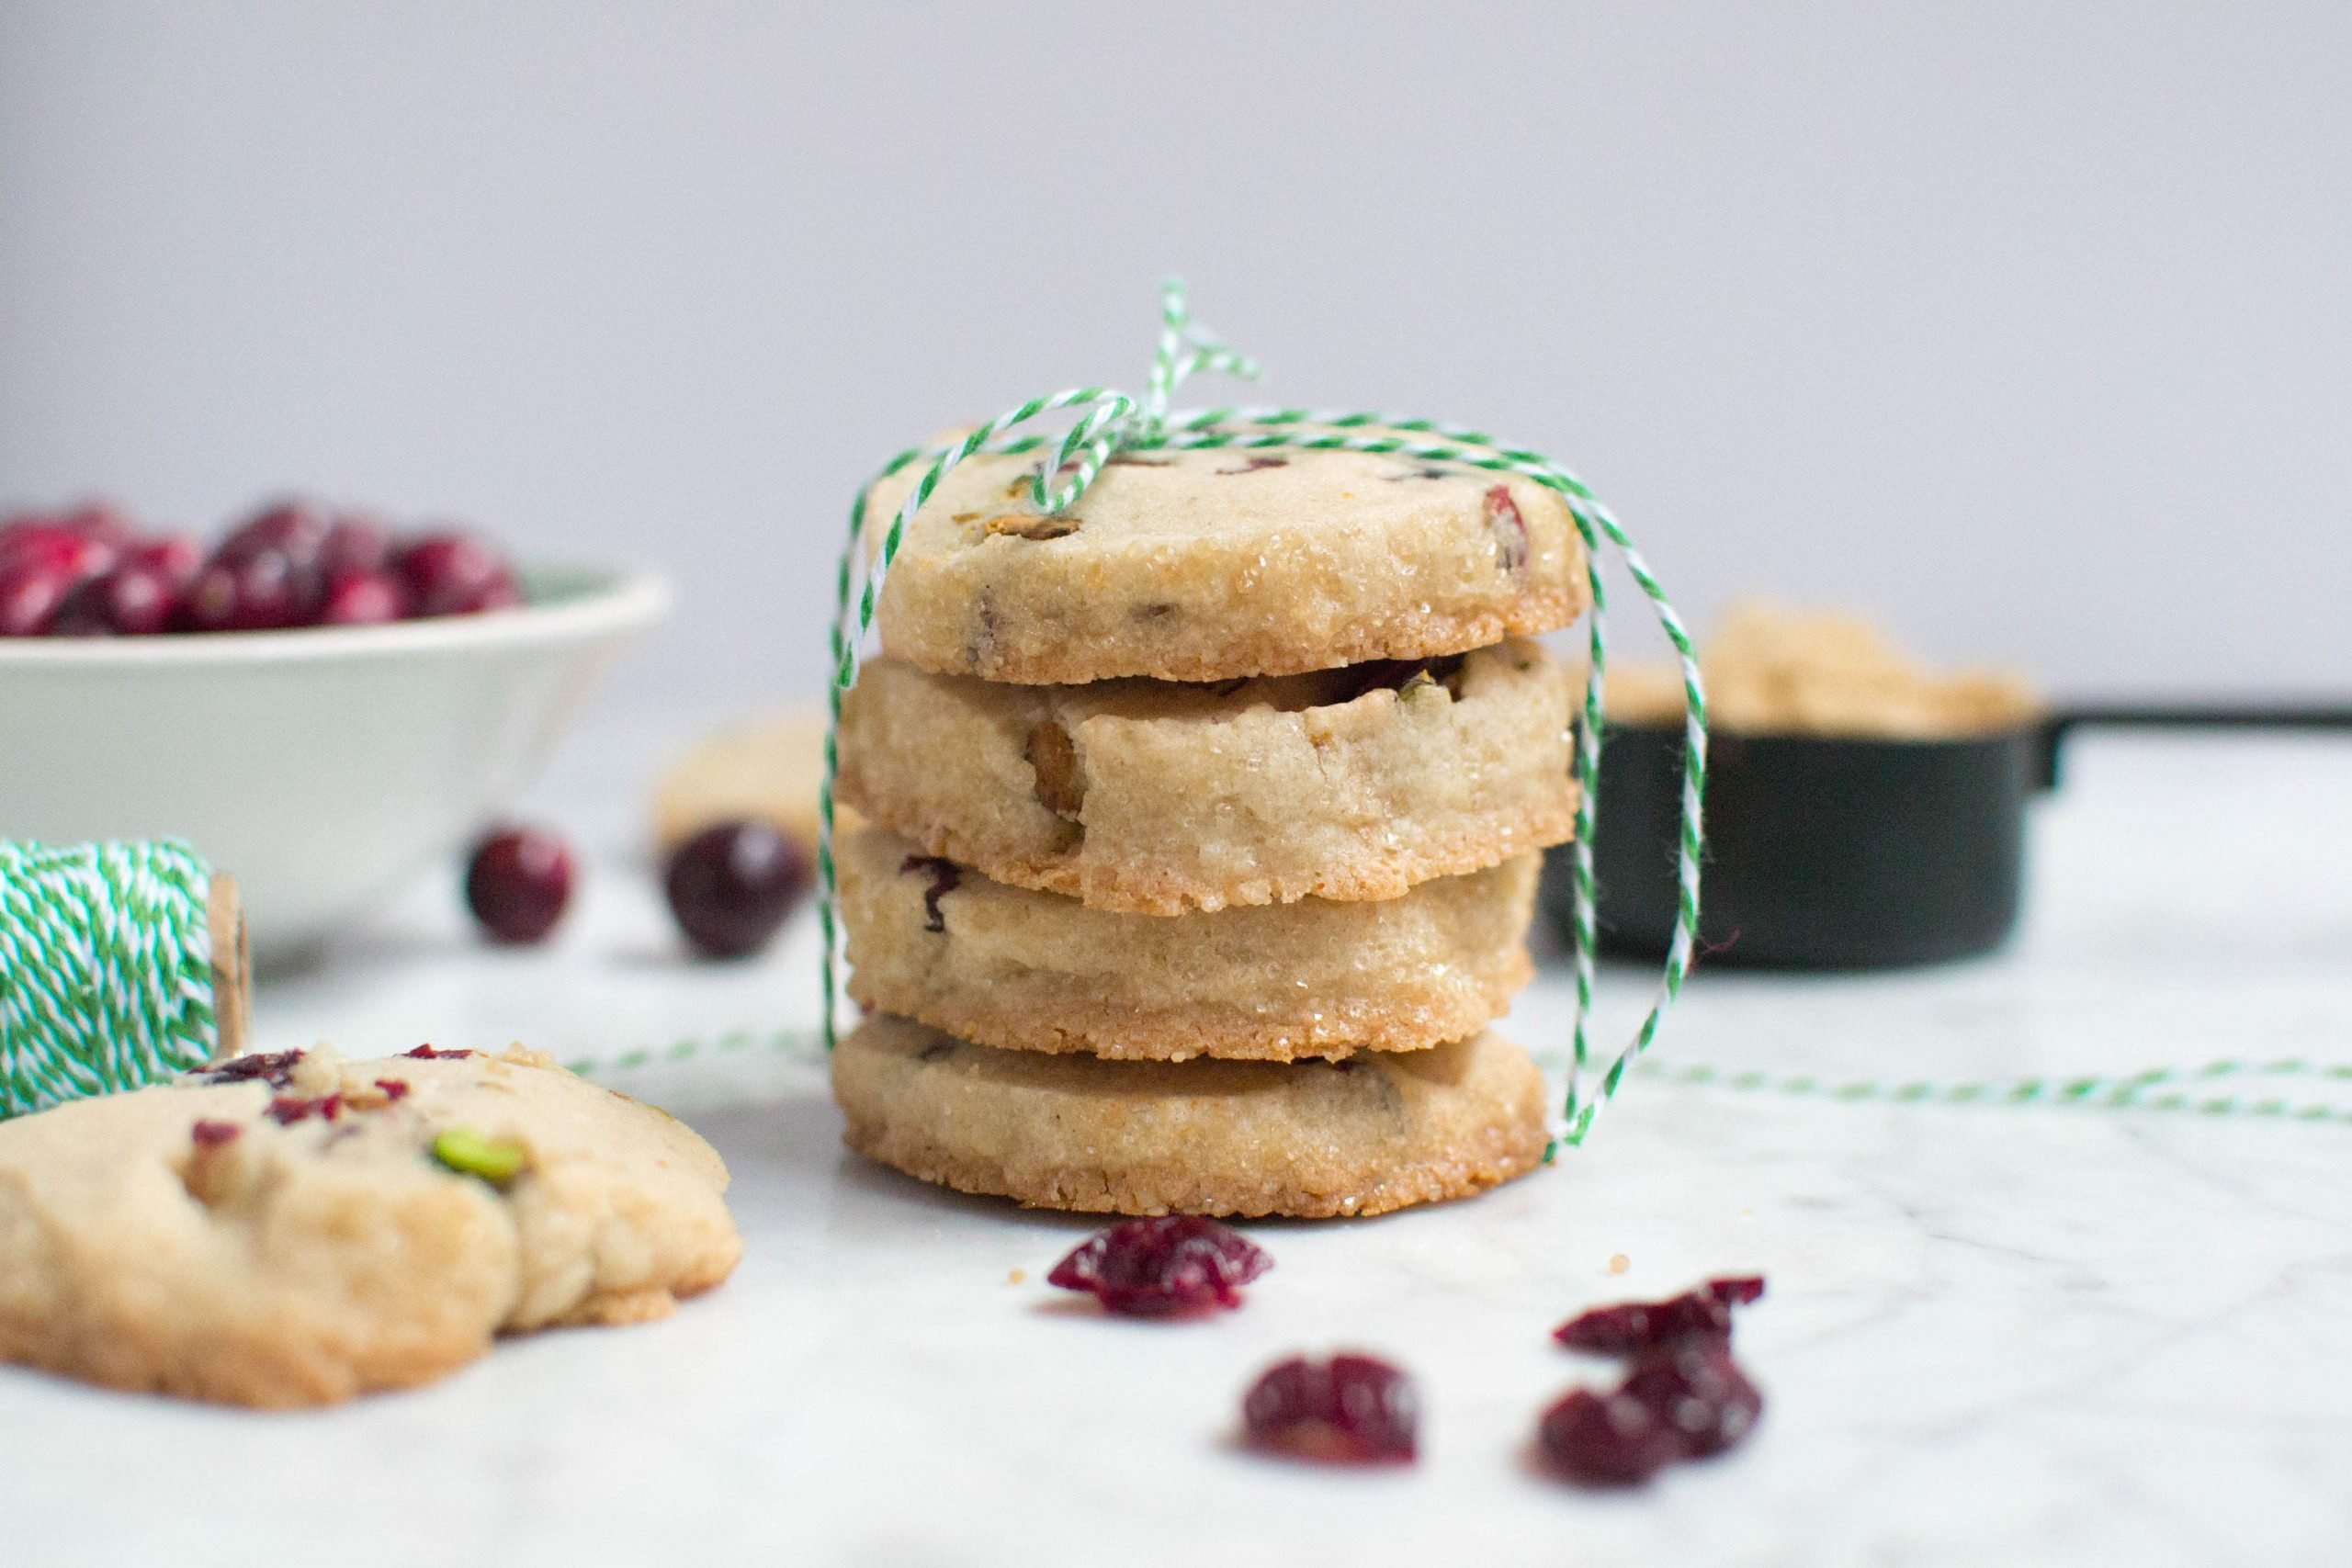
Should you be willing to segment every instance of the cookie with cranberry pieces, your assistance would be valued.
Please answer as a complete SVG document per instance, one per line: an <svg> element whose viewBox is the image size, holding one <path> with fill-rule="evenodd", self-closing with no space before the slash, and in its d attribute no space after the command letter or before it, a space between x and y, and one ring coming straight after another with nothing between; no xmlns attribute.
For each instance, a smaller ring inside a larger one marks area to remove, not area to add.
<svg viewBox="0 0 2352 1568"><path fill-rule="evenodd" d="M1427 879L1478 872L1572 836L1577 792L1570 773L1571 682L1536 642L1517 638L1461 656L1214 684L1125 680L1078 686L1021 686L927 673L900 660L869 661L844 703L839 737L839 798L937 854L1005 884L1069 895L1100 909L1157 915L1319 898L1346 901L1395 898Z"/></svg>
<svg viewBox="0 0 2352 1568"><path fill-rule="evenodd" d="M728 1176L716 1152L676 1120L564 1071L536 1053L430 1052L351 1062L324 1048L232 1060L150 1089L70 1103L0 1124L0 1359L119 1388L259 1406L304 1406L428 1382L488 1351L495 1336L560 1325L629 1323L657 1317L729 1274L741 1247L722 1197Z"/></svg>
<svg viewBox="0 0 2352 1568"><path fill-rule="evenodd" d="M1535 1169L1545 1149L1545 1086L1523 1051L1490 1032L1424 1051L1361 1054L1340 1061L1111 1061L1082 1054L1047 1055L976 1045L899 1018L872 1014L832 1054L832 1086L852 1149L912 1176L967 1192L1005 1196L1034 1206L1095 1213L1322 1217L1371 1214L1471 1194Z"/></svg>
<svg viewBox="0 0 2352 1568"><path fill-rule="evenodd" d="M1076 683L1127 675L1193 682L1295 673L1379 660L1419 660L1454 653L1568 625L1588 602L1584 558L1570 513L1560 495L1531 479L1462 465L1345 451L1148 450L1115 457L1075 504L1050 517L1035 509L1028 480L1043 459L1036 454L974 457L950 472L910 520L876 609L885 651L926 671L1020 683ZM878 538L927 469L919 462L875 486L865 504L866 528Z"/></svg>
<svg viewBox="0 0 2352 1568"><path fill-rule="evenodd" d="M1015 1049L1178 1061L1198 1055L1276 1060L1425 1048L1470 1035L1501 1014L1532 971L1523 941L1542 857L1525 853L1481 873L1424 881L1394 900L1343 902L1321 899L1162 917L1091 909L1074 898L1003 885L935 857L888 829L867 825L840 835L836 856L854 998L867 1009L902 1015L983 1043Z"/></svg>

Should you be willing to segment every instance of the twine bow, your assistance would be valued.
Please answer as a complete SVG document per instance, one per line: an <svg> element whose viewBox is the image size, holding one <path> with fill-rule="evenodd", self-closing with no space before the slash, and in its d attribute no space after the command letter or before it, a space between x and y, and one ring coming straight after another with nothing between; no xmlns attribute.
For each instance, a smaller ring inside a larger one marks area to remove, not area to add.
<svg viewBox="0 0 2352 1568"><path fill-rule="evenodd" d="M1030 500L1045 514L1074 506L1114 455L1152 449L1348 450L1442 462L1525 477L1563 497L1585 546L1590 602L1588 672L1576 759L1579 793L1574 853L1574 940L1577 989L1572 1059L1554 1145L1580 1145L1601 1105L1613 1098L1631 1063L1650 1046L1689 970L1697 924L1707 730L1700 675L1689 633L1642 557L1607 507L1571 471L1530 449L1508 446L1481 432L1394 414L1243 406L1175 412L1168 404L1179 385L1204 369L1254 379L1258 365L1192 320L1181 281L1163 286L1161 334L1143 398L1100 387L1081 387L1027 400L949 444L901 450L857 493L837 580L819 857L825 1044L836 1040L839 944L832 844L839 718L843 695L854 682L883 583L910 522L949 472L976 453L1019 454L1053 448L1030 479ZM1678 857L1678 913L1657 993L1636 1032L1587 1093L1588 1021L1594 990L1596 935L1592 853L1606 665L1602 542L1613 548L1648 600L1679 660L1686 698L1685 760ZM860 583L860 562L865 559L866 504L875 486L920 462L927 465L887 527ZM1080 411L1060 435L1020 429L1045 415Z"/></svg>

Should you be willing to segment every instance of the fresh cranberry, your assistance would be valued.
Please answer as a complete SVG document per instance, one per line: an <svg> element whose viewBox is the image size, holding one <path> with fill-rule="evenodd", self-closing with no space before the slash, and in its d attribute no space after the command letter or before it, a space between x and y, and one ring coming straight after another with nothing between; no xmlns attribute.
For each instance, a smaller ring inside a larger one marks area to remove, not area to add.
<svg viewBox="0 0 2352 1568"><path fill-rule="evenodd" d="M520 602L511 570L503 558L471 535L456 532L429 534L410 543L397 557L396 567L410 590L415 615L426 617L469 614L511 606Z"/></svg>
<svg viewBox="0 0 2352 1568"><path fill-rule="evenodd" d="M122 510L107 502L93 501L70 509L56 519L58 525L85 539L120 548L127 548L137 543L139 536L136 526Z"/></svg>
<svg viewBox="0 0 2352 1568"><path fill-rule="evenodd" d="M508 944L534 944L546 937L564 913L573 878L572 858L562 841L551 834L533 829L512 829L492 833L479 843L472 855L465 884L466 898L476 919L493 942Z"/></svg>
<svg viewBox="0 0 2352 1568"><path fill-rule="evenodd" d="M41 636L50 629L56 613L74 587L74 575L38 562L7 563L0 560L0 637L17 637Z"/></svg>
<svg viewBox="0 0 2352 1568"><path fill-rule="evenodd" d="M1092 1292L1107 1311L1126 1315L1164 1315L1240 1304L1239 1287L1261 1276L1273 1263L1266 1253L1227 1226L1199 1216L1166 1216L1125 1221L1094 1235L1060 1260L1046 1278L1053 1286Z"/></svg>
<svg viewBox="0 0 2352 1568"><path fill-rule="evenodd" d="M404 618L408 613L409 594L402 580L386 570L356 570L331 579L316 621L322 626L357 626L385 624Z"/></svg>
<svg viewBox="0 0 2352 1568"><path fill-rule="evenodd" d="M1566 1479L1592 1486L1627 1486L1644 1484L1661 1469L1685 1456L1684 1444L1655 1411L1641 1401L1623 1393L1602 1393L1585 1388L1569 1392L1543 1414L1538 1427L1538 1446L1550 1465Z"/></svg>
<svg viewBox="0 0 2352 1568"><path fill-rule="evenodd" d="M1764 1293L1760 1276L1715 1279L1698 1290L1659 1302L1621 1303L1589 1310L1560 1325L1553 1337L1570 1348L1594 1354L1630 1355L1691 1338L1727 1341L1732 1332L1731 1305L1750 1303Z"/></svg>
<svg viewBox="0 0 2352 1568"><path fill-rule="evenodd" d="M346 513L334 522L322 541L318 563L330 581L352 574L382 572L391 568L393 551L390 534L384 527L368 517Z"/></svg>
<svg viewBox="0 0 2352 1568"><path fill-rule="evenodd" d="M188 535L164 535L135 543L125 549L117 569L133 568L154 572L165 580L176 593L191 583L202 565L202 550L198 541Z"/></svg>
<svg viewBox="0 0 2352 1568"><path fill-rule="evenodd" d="M175 613L177 586L164 570L127 558L104 576L84 581L61 602L49 629L53 636L151 636L167 630Z"/></svg>
<svg viewBox="0 0 2352 1568"><path fill-rule="evenodd" d="M680 845L668 863L663 882L670 908L688 942L705 956L724 958L749 955L764 946L813 883L813 867L798 846L763 820L741 820L710 825Z"/></svg>
<svg viewBox="0 0 2352 1568"><path fill-rule="evenodd" d="M1402 1371L1374 1356L1342 1352L1323 1362L1297 1357L1273 1366L1250 1388L1243 1402L1244 1427L1252 1445L1293 1457L1340 1463L1406 1463L1416 1458L1419 1398L1411 1381Z"/></svg>
<svg viewBox="0 0 2352 1568"><path fill-rule="evenodd" d="M1690 1457L1705 1457L1719 1453L1739 1442L1754 1426L1763 1405L1760 1393L1733 1359L1726 1344L1692 1341L1643 1356L1623 1384L1620 1394L1637 1400L1671 1429Z"/></svg>
<svg viewBox="0 0 2352 1568"><path fill-rule="evenodd" d="M178 620L186 628L202 633L279 629L307 625L315 615L323 590L314 568L299 564L279 550L266 549L237 558L222 558L219 554L198 572L182 602Z"/></svg>
<svg viewBox="0 0 2352 1568"><path fill-rule="evenodd" d="M299 568L319 569L331 528L330 521L320 509L301 502L289 501L272 504L237 526L222 538L213 554L215 561L243 561L271 552L281 556Z"/></svg>

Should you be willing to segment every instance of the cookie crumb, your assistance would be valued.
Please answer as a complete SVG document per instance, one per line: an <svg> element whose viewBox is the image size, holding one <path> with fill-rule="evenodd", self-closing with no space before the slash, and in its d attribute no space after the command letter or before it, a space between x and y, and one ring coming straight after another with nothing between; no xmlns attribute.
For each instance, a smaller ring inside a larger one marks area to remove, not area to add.
<svg viewBox="0 0 2352 1568"><path fill-rule="evenodd" d="M1025 1282L1026 1275L1024 1269L1015 1268L1010 1270L1007 1280L1009 1284L1018 1285Z"/></svg>
<svg viewBox="0 0 2352 1568"><path fill-rule="evenodd" d="M1630 1258L1626 1254L1617 1253L1609 1258L1607 1268L1610 1275L1622 1275L1627 1272L1630 1267Z"/></svg>

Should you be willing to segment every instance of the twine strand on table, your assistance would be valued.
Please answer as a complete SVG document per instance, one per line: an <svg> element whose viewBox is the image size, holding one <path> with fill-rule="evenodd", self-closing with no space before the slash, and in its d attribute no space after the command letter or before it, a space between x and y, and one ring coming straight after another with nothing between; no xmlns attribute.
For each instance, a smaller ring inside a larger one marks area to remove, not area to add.
<svg viewBox="0 0 2352 1568"><path fill-rule="evenodd" d="M0 840L0 1119L30 1112L69 1099L137 1088L201 1064L211 1056L217 1041L207 901L212 874L208 863L185 844L160 840L60 847Z"/></svg>
<svg viewBox="0 0 2352 1568"><path fill-rule="evenodd" d="M1507 446L1482 433L1413 417L1371 412L1236 406L1173 413L1166 406L1178 386L1203 369L1254 378L1259 367L1192 321L1182 283L1171 279L1162 288L1162 331L1143 400L1101 387L1080 387L1028 400L944 446L901 450L856 494L837 578L818 861L825 1042L836 1041L840 982L833 839L838 728L842 699L856 677L882 586L911 520L950 471L977 453L1016 454L1054 447L1030 479L1030 500L1046 514L1074 505L1114 455L1152 449L1346 450L1446 463L1527 478L1561 496L1584 544L1589 598L1588 669L1576 762L1579 796L1576 817L1574 930L1577 992L1566 1090L1547 1151L1581 1145L1600 1108L1616 1095L1630 1065L1650 1047L1690 969L1698 917L1706 753L1706 709L1692 640L1660 584L1615 517L1575 474L1531 449ZM1592 858L1606 663L1603 542L1614 548L1657 615L1680 664L1687 704L1676 922L1655 996L1635 1034L1587 1091L1590 1057L1587 1031L1595 986L1596 922ZM865 565L868 502L876 486L921 462L926 465ZM1080 411L1060 437L1016 431L1041 416L1068 410Z"/></svg>

